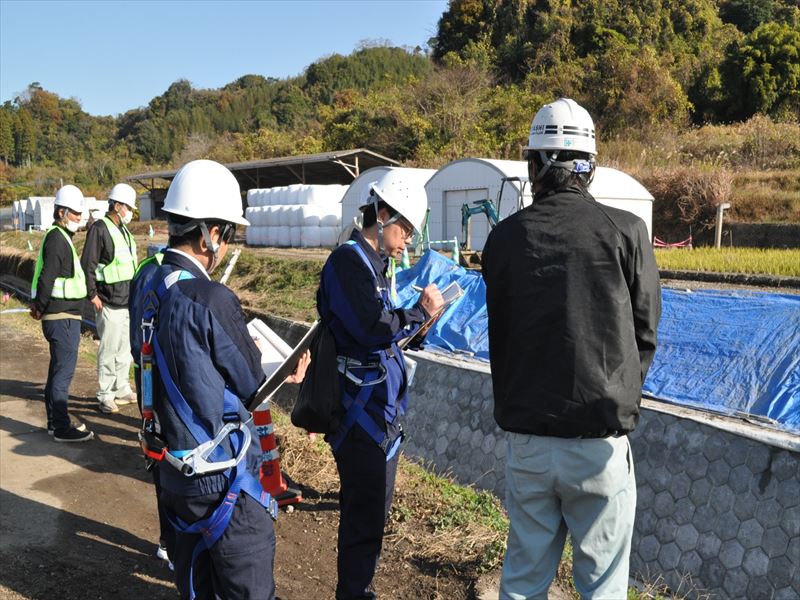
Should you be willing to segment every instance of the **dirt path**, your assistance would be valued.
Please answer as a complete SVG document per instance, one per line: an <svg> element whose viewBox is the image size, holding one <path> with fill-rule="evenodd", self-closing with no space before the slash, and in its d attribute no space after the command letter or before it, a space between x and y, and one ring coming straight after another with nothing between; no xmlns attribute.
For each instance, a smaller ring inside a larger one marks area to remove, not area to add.
<svg viewBox="0 0 800 600"><path fill-rule="evenodd" d="M0 320L0 548L0 599L84 599L152 600L177 598L169 569L154 557L158 532L153 489L142 463L136 439L138 413L135 405L123 407L118 414L104 415L96 410L94 362L87 353L94 342L84 337L78 367L71 387L70 410L96 433L96 439L86 444L57 444L46 434L43 391L49 357L46 343L37 324L24 315L1 315ZM332 598L334 594L338 503L334 493L319 494L306 488L306 502L291 514L282 512L276 526L278 540L275 572L278 594L283 600ZM434 598L452 600L477 598L488 586L450 576L446 565L410 560L407 552L388 541L376 579L376 589L384 599Z"/></svg>

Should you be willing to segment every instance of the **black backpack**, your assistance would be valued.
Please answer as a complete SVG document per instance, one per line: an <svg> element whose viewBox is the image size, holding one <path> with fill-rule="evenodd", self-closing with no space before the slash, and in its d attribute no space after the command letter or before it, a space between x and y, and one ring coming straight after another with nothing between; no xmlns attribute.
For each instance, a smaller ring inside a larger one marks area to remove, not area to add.
<svg viewBox="0 0 800 600"><path fill-rule="evenodd" d="M300 387L297 399L291 413L291 420L294 425L310 432L329 434L337 432L345 412L341 402L342 395L334 336L328 326L321 320L310 345L311 361Z"/></svg>

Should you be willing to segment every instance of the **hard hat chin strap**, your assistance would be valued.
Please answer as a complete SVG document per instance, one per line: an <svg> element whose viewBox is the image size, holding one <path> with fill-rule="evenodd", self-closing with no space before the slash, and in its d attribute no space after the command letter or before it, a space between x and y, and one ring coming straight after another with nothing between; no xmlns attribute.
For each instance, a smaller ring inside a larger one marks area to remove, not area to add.
<svg viewBox="0 0 800 600"><path fill-rule="evenodd" d="M540 181L551 167L557 167L565 169L572 173L576 174L582 178L587 187L593 179L595 171L595 161L594 157L587 159L578 159L566 161L558 161L559 151L553 151L548 155L547 151L539 150L539 155L543 165L534 178L534 182Z"/></svg>
<svg viewBox="0 0 800 600"><path fill-rule="evenodd" d="M210 274L218 265L219 257L218 256L220 245L212 241L209 231L205 222L203 220L198 224L207 247L213 252L213 259L208 271Z"/></svg>

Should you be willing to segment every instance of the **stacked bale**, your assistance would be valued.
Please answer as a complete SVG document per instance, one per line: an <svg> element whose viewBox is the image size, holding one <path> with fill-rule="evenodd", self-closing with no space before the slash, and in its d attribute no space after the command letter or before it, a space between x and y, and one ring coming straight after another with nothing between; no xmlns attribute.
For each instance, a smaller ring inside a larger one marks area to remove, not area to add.
<svg viewBox="0 0 800 600"><path fill-rule="evenodd" d="M342 185L312 185L297 184L289 186L260 189L252 189L248 191L246 217L251 224L246 231L247 245L260 246L301 247L335 247L339 232L341 220L341 200L348 186Z"/></svg>

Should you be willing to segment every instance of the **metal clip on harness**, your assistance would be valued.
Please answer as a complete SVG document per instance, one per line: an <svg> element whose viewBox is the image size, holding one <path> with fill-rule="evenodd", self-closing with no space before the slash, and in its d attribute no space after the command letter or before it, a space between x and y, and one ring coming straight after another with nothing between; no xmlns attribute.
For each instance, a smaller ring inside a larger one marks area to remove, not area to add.
<svg viewBox="0 0 800 600"><path fill-rule="evenodd" d="M353 383L360 387L374 386L381 383L386 379L387 371L384 365L380 363L369 363L363 364L359 361L355 359L343 356L337 356L338 367L338 371ZM359 378L350 371L359 369L363 370L378 369L380 373L379 377L374 380L364 383L363 378Z"/></svg>
<svg viewBox="0 0 800 600"><path fill-rule="evenodd" d="M164 453L164 459L172 466L188 477L224 471L237 465L243 460L251 443L251 435L247 423L237 422L224 425L214 439L204 443L189 451L179 459L168 451ZM212 452L234 431L241 431L243 435L243 441L241 449L236 457L223 461L209 461L208 459Z"/></svg>

